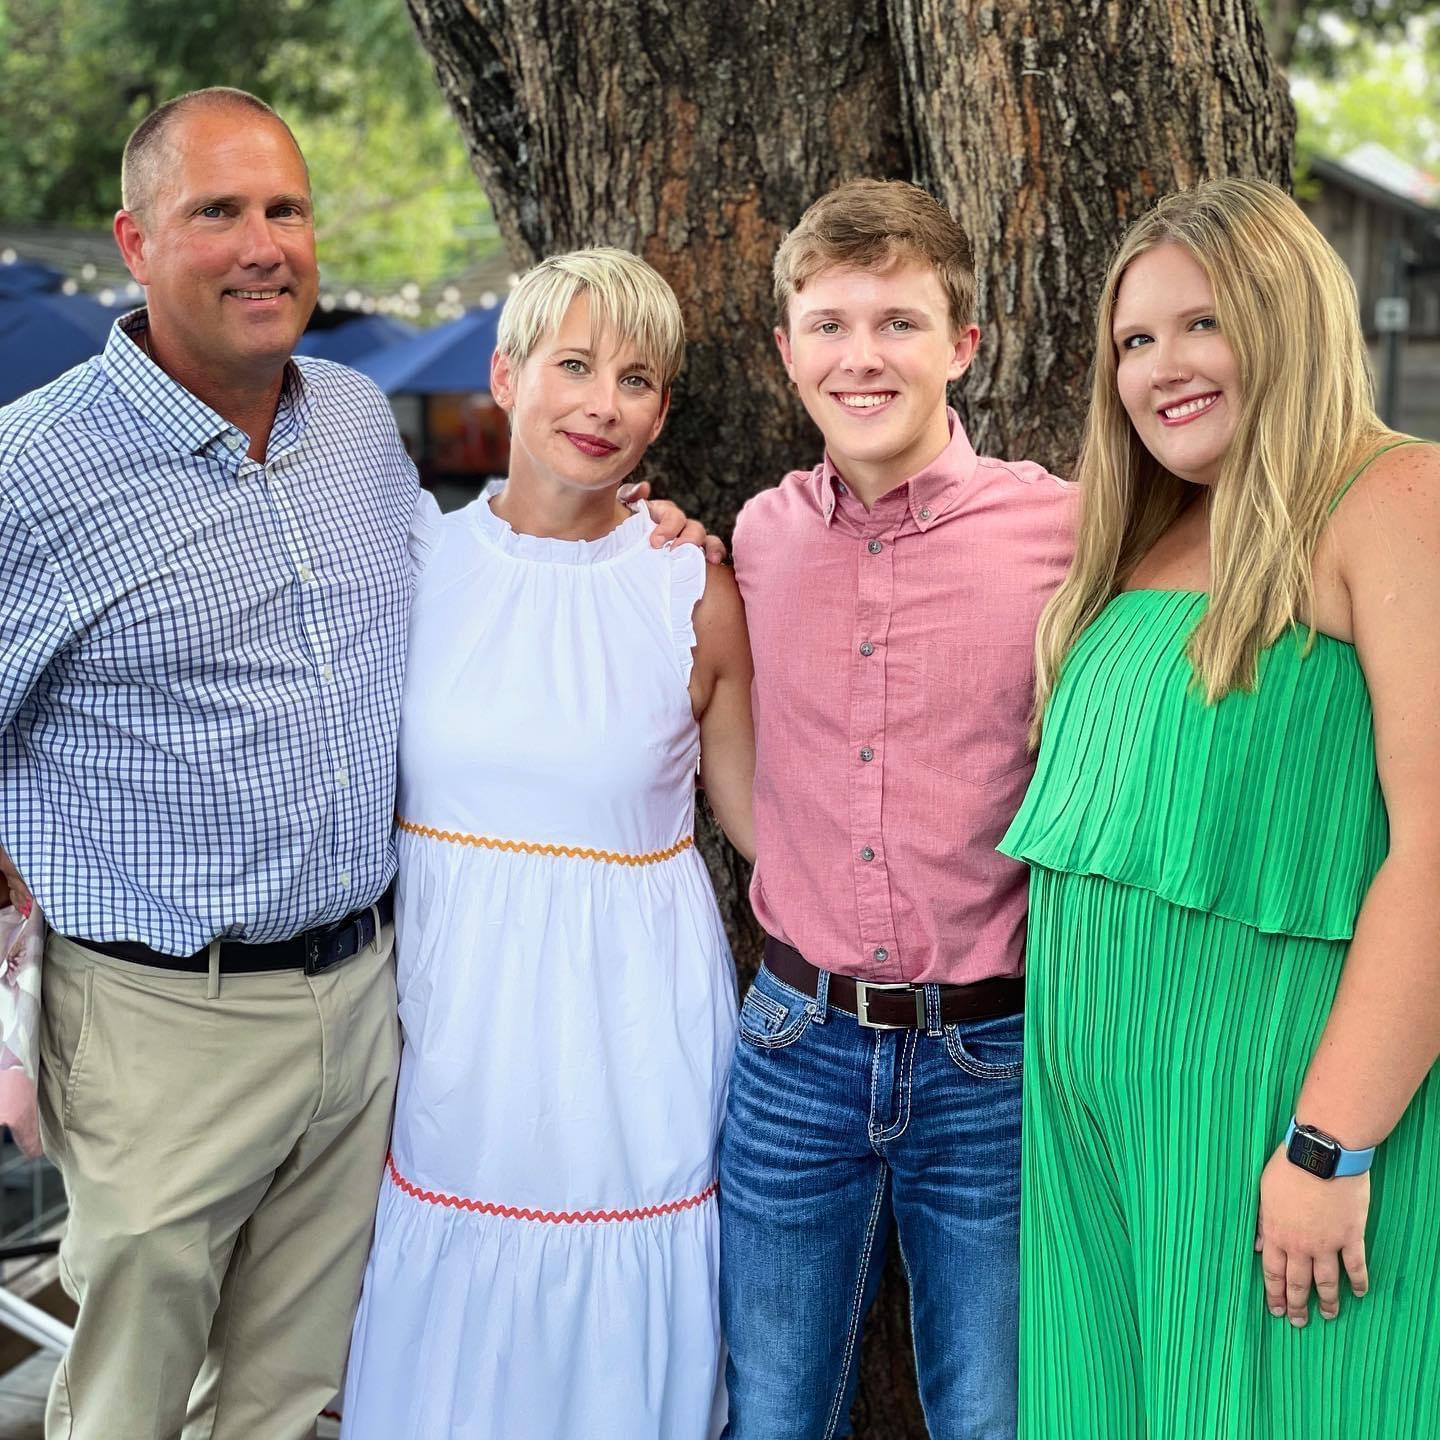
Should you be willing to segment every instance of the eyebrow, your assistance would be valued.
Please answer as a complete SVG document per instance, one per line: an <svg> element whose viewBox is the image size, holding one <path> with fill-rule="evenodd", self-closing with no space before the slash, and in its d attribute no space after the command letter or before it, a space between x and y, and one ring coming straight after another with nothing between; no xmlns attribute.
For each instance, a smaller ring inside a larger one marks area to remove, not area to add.
<svg viewBox="0 0 1440 1440"><path fill-rule="evenodd" d="M902 306L891 306L878 313L882 319L901 317L909 319L924 319L925 313L924 309ZM849 312L834 308L802 309L801 318L808 320L844 319Z"/></svg>
<svg viewBox="0 0 1440 1440"><path fill-rule="evenodd" d="M234 194L202 195L190 198L185 202L188 208L196 209L214 205L228 205L232 206L244 204L248 197ZM265 202L267 208L283 203L309 209L312 202L308 196L298 193L286 193L269 197Z"/></svg>
<svg viewBox="0 0 1440 1440"><path fill-rule="evenodd" d="M574 355L589 359L594 359L596 353L590 346L563 346L557 348L554 353L558 355ZM655 373L655 367L649 362L641 358L635 358L621 368L630 371L644 371L650 374Z"/></svg>

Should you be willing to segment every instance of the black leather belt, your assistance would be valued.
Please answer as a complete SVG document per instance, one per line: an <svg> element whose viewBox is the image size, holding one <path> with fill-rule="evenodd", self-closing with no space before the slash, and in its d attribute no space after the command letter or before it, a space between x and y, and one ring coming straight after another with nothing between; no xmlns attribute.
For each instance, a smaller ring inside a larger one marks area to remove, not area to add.
<svg viewBox="0 0 1440 1440"><path fill-rule="evenodd" d="M360 952L375 939L379 927L394 919L393 885L374 905L356 911L341 921L315 928L283 941L262 943L225 941L220 944L219 969L224 974L241 974L301 968L307 976L322 973ZM75 944L115 958L168 970L207 974L210 964L208 947L189 956L171 956L134 941L102 942L70 936Z"/></svg>
<svg viewBox="0 0 1440 1440"><path fill-rule="evenodd" d="M862 1026L879 1029L927 1029L924 986L920 984L861 981L831 972L829 976L828 1005L856 1018ZM1024 979L996 977L967 984L939 984L941 1024L1019 1014L1024 1008ZM765 966L775 977L805 995L816 996L820 971L789 945L767 936L762 953Z"/></svg>

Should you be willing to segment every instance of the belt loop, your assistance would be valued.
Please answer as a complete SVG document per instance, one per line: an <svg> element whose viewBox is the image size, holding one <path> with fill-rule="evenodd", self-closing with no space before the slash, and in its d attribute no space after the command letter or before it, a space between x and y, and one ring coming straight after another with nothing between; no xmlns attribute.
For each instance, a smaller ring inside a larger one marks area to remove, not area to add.
<svg viewBox="0 0 1440 1440"><path fill-rule="evenodd" d="M938 1037L943 1035L943 1025L941 1015L940 987L938 983L931 982L924 985L926 1028L927 1036Z"/></svg>
<svg viewBox="0 0 1440 1440"><path fill-rule="evenodd" d="M220 963L221 941L218 937L210 942L208 949L208 978L206 998L210 1000L218 998L220 994Z"/></svg>
<svg viewBox="0 0 1440 1440"><path fill-rule="evenodd" d="M374 926L373 944L377 952L380 948L382 927L379 903L378 901L369 907L368 912L372 918Z"/></svg>
<svg viewBox="0 0 1440 1440"><path fill-rule="evenodd" d="M830 973L822 969L818 969L816 973L816 992L815 996L816 1018L817 1023L824 1024L828 1017L828 993L830 981Z"/></svg>

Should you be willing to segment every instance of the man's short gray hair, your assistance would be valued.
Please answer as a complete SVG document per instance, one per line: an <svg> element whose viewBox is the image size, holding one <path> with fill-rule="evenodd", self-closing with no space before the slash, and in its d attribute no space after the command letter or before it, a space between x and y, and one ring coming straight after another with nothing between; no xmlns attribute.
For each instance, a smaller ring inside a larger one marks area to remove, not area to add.
<svg viewBox="0 0 1440 1440"><path fill-rule="evenodd" d="M185 114L195 110L228 108L248 110L266 116L282 126L294 142L294 136L287 124L270 105L247 91L225 86L215 86L188 92L164 102L140 121L128 139L123 153L121 179L122 207L133 214L142 212L150 201L165 167L168 138L174 126Z"/></svg>

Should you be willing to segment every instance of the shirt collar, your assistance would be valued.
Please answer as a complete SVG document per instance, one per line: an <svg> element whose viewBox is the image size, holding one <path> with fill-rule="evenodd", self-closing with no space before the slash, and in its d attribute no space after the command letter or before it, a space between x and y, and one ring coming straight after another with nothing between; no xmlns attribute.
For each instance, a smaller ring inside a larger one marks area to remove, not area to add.
<svg viewBox="0 0 1440 1440"><path fill-rule="evenodd" d="M241 431L157 366L143 347L142 334L148 327L148 313L143 307L116 319L98 363L117 389L156 430L190 453L199 454L217 440L229 436L241 437ZM292 362L287 363L274 430L281 431L290 411L302 426L310 406L302 371Z"/></svg>
<svg viewBox="0 0 1440 1440"><path fill-rule="evenodd" d="M902 497L918 529L924 532L952 509L975 475L978 463L976 454L955 411L946 408L950 439L946 447L931 463L886 494L877 504ZM832 522L840 489L845 483L827 451L813 478L813 497L826 525Z"/></svg>

